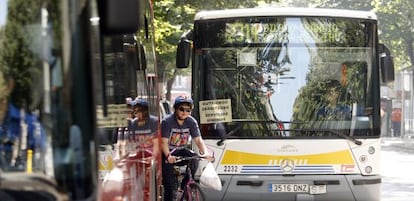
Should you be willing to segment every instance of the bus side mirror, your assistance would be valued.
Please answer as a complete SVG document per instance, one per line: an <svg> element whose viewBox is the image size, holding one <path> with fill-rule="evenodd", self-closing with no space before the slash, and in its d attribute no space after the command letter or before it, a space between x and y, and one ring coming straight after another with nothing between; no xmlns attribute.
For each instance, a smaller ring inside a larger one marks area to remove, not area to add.
<svg viewBox="0 0 414 201"><path fill-rule="evenodd" d="M388 48L383 44L379 44L380 63L381 69L381 77L383 82L386 83L394 81L394 66L393 59Z"/></svg>
<svg viewBox="0 0 414 201"><path fill-rule="evenodd" d="M192 33L193 32L189 31L182 35L177 47L176 58L176 67L179 68L187 68L189 65L190 60L191 56L192 43L190 40L192 37Z"/></svg>
<svg viewBox="0 0 414 201"><path fill-rule="evenodd" d="M145 11L146 1L130 0L121 0L123 1L115 0L99 0L98 3L98 8L100 19L100 24L103 33L108 35L117 34L122 34L135 33L140 26L144 26L145 20Z"/></svg>

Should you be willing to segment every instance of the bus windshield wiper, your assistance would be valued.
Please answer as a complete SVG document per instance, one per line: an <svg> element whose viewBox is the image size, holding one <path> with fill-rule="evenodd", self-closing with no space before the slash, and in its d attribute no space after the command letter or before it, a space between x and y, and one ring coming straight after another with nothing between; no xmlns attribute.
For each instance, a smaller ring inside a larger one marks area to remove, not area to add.
<svg viewBox="0 0 414 201"><path fill-rule="evenodd" d="M294 129L291 131L308 132L327 132L333 134L337 136L348 140L356 144L357 145L362 145L362 141L359 140L345 134L339 132L335 130L329 129Z"/></svg>
<svg viewBox="0 0 414 201"><path fill-rule="evenodd" d="M239 125L221 137L221 138L217 143L218 147L219 146L223 145L223 143L227 138L228 136L232 136L234 134L239 130L241 129L244 124L261 123L280 123L279 121L271 120L247 120L241 119L243 120L234 120L231 122L239 123Z"/></svg>
<svg viewBox="0 0 414 201"><path fill-rule="evenodd" d="M237 127L233 129L229 132L222 136L220 140L217 143L218 146L222 146L224 141L228 138L227 137L232 135L237 132L237 131L241 129L241 127L245 124L241 123L237 126Z"/></svg>
<svg viewBox="0 0 414 201"><path fill-rule="evenodd" d="M362 145L362 141L361 141L357 139L344 134L336 131L334 130L325 130L336 135L337 136L341 137L350 141L356 144L357 145Z"/></svg>

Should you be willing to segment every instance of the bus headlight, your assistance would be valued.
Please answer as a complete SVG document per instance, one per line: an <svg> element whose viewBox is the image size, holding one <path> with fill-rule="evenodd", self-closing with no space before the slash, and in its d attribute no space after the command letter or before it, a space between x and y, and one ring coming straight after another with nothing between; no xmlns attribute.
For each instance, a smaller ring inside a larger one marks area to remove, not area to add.
<svg viewBox="0 0 414 201"><path fill-rule="evenodd" d="M361 163L363 163L367 161L368 159L369 158L365 155L361 155L359 159Z"/></svg>
<svg viewBox="0 0 414 201"><path fill-rule="evenodd" d="M365 172L369 174L373 173L372 172L372 167L370 166L366 166L365 168Z"/></svg>
<svg viewBox="0 0 414 201"><path fill-rule="evenodd" d="M371 155L375 153L375 148L371 146L368 148L368 153L371 154Z"/></svg>

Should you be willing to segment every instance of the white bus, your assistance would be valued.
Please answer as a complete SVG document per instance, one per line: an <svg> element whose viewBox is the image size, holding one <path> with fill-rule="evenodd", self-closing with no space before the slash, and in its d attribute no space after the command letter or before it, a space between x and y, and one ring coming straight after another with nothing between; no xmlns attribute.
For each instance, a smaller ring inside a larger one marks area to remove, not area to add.
<svg viewBox="0 0 414 201"><path fill-rule="evenodd" d="M214 164L222 182L223 190L217 192L206 189L209 200L255 200L306 201L310 200L327 201L337 200L346 201L371 201L380 200L381 179L380 170L380 85L394 80L392 59L387 48L378 41L378 23L375 13L362 11L304 8L269 8L203 11L196 14L193 29L183 35L177 47L177 67L182 69L192 64L192 94L196 106L192 114L199 120L201 131L207 145L215 152L216 160Z"/></svg>

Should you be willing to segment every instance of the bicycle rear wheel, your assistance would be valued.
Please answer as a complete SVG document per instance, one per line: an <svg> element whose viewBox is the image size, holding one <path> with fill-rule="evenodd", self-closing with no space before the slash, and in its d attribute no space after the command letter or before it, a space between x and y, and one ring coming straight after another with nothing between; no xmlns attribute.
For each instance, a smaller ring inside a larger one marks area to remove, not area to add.
<svg viewBox="0 0 414 201"><path fill-rule="evenodd" d="M185 189L188 190L190 190L190 192L184 192L182 201L204 201L206 200L205 195L198 183L191 183L189 189Z"/></svg>

